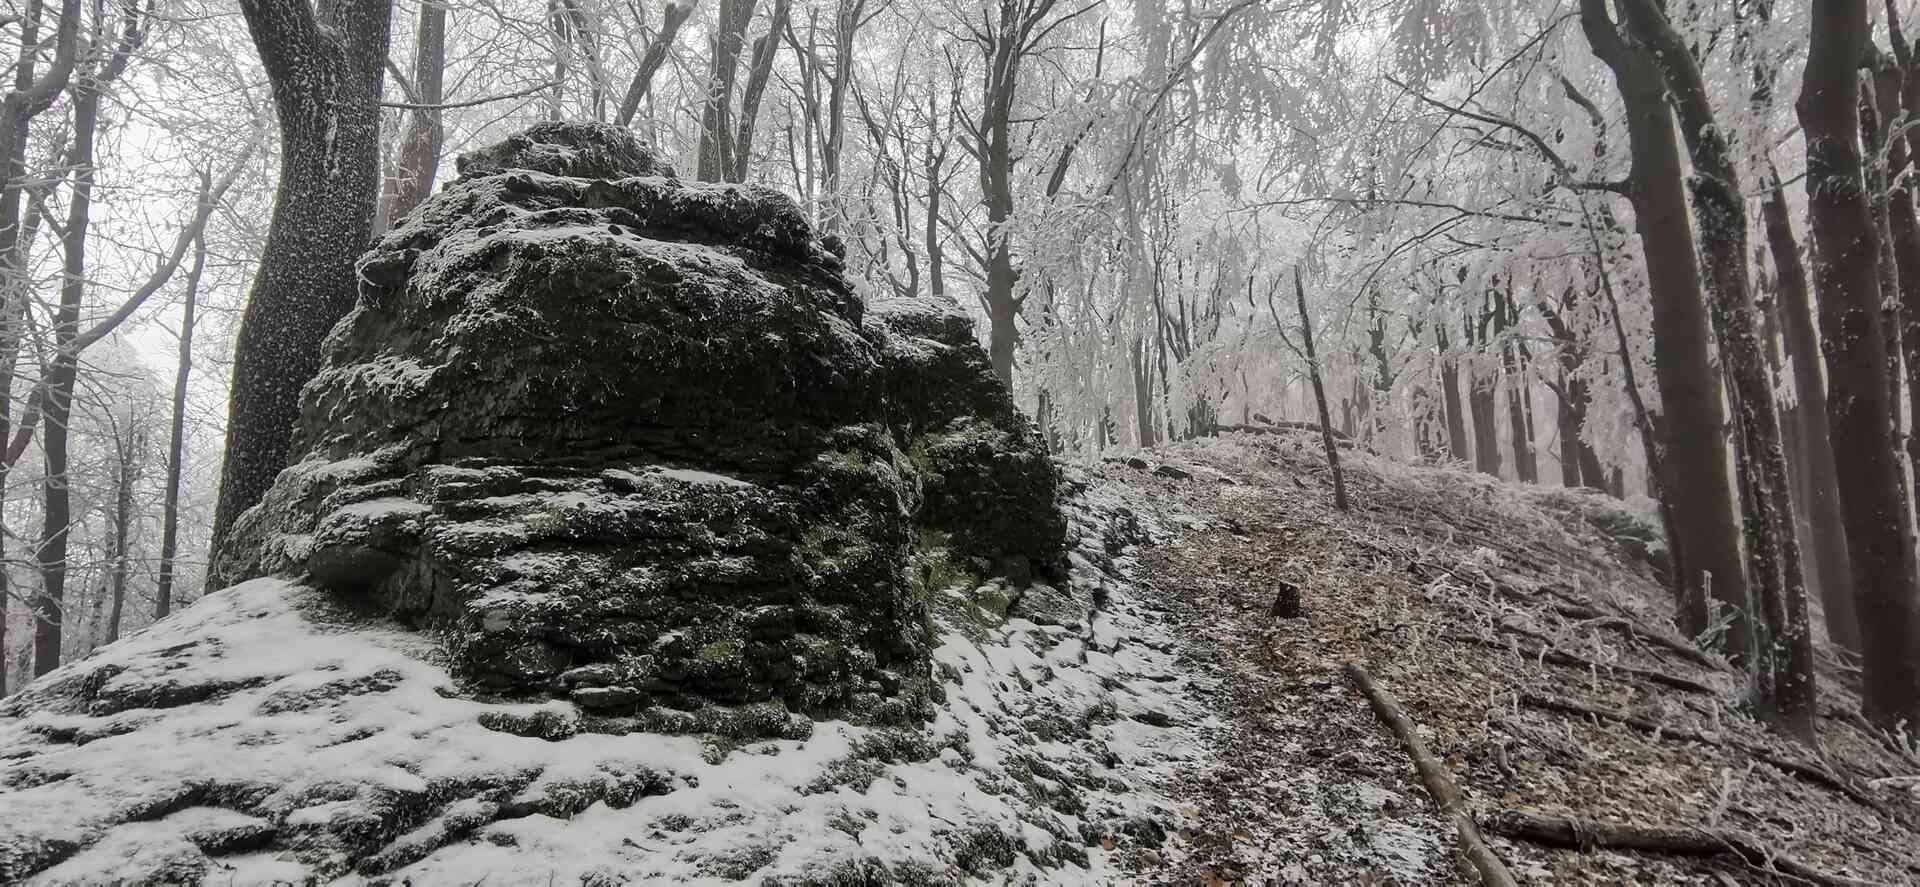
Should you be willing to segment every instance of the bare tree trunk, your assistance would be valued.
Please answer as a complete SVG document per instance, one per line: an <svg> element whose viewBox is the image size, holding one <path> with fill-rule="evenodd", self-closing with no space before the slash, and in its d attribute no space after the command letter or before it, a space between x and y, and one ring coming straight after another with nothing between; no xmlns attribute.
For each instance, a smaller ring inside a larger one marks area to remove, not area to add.
<svg viewBox="0 0 1920 887"><path fill-rule="evenodd" d="M19 44L22 50L14 65L12 87L0 102L0 167L0 440L7 439L11 431L11 393L28 304L25 251L30 241L23 237L23 197L31 120L48 108L67 85L76 60L82 4L77 0L62 0L52 45L53 57L43 74L37 66L42 49L41 27L45 6L38 0L27 0L21 14ZM0 659L4 659L5 603L11 594L8 572L0 568ZM0 504L4 503L10 460L0 465ZM0 661L0 697L7 693L6 664Z"/></svg>
<svg viewBox="0 0 1920 887"><path fill-rule="evenodd" d="M635 73L623 97L615 122L623 126L631 126L642 101L650 92L651 82L664 62L679 32L698 4L698 0L688 0L683 3L668 2L664 7L661 29L643 52Z"/></svg>
<svg viewBox="0 0 1920 887"><path fill-rule="evenodd" d="M74 180L62 239L65 257L61 290L53 327L55 356L48 373L44 436L44 526L37 553L42 582L34 639L36 677L50 672L61 663L67 552L72 520L68 470L68 442L73 393L78 374L77 355L74 346L86 284L86 251L94 176L94 152L100 96L99 86L83 74L73 97L74 138L70 157Z"/></svg>
<svg viewBox="0 0 1920 887"><path fill-rule="evenodd" d="M1648 272L1652 306L1656 377L1664 409L1661 489L1671 499L1677 563L1686 564L1680 579L1679 624L1689 636L1704 632L1709 618L1708 592L1723 605L1745 612L1749 606L1735 494L1728 469L1729 457L1720 381L1710 358L1713 339L1700 281L1700 273L1665 77L1652 51L1640 40L1628 41L1615 28L1603 0L1581 0L1582 24L1592 50L1611 70L1627 109L1632 165L1629 194ZM1750 647L1744 623L1736 623L1727 639L1727 649L1737 651Z"/></svg>
<svg viewBox="0 0 1920 887"><path fill-rule="evenodd" d="M1791 224L1782 187L1776 179L1762 209L1771 255L1778 274L1779 308L1796 394L1795 420L1799 423L1804 496L1802 509L1808 516L1809 538L1819 593L1825 609L1829 640L1855 653L1862 649L1844 520L1837 487L1835 457L1827 426L1828 407L1822 364L1806 272Z"/></svg>
<svg viewBox="0 0 1920 887"><path fill-rule="evenodd" d="M1503 341L1501 345L1502 363L1507 380L1507 409L1517 478L1523 483L1538 484L1538 467L1532 441L1533 434L1526 400L1529 396L1524 363L1519 358L1519 344L1515 341ZM1497 316L1496 329L1503 333L1517 324L1511 292L1500 294L1495 310Z"/></svg>
<svg viewBox="0 0 1920 887"><path fill-rule="evenodd" d="M216 543L242 511L259 501L285 463L290 436L297 418L299 389L320 369L320 345L333 325L351 309L358 290L354 262L370 239L379 182L379 109L392 0L342 0L320 6L328 13L324 21L305 0L242 0L241 8L271 83L281 132L280 180L259 271L241 321L235 349L229 428L214 532Z"/></svg>
<svg viewBox="0 0 1920 887"><path fill-rule="evenodd" d="M1561 369L1559 385L1555 391L1564 417L1561 445L1564 475L1563 483L1568 486L1582 486L1603 492L1607 492L1607 476L1595 450L1583 438L1592 398L1589 384L1578 376L1578 371L1586 358L1584 350L1557 310L1543 299L1538 305L1557 346ZM1568 298L1569 306L1572 298L1570 287Z"/></svg>
<svg viewBox="0 0 1920 887"><path fill-rule="evenodd" d="M1500 477L1501 459L1499 451L1497 421L1497 374L1468 365L1469 403L1473 426L1476 470L1495 477ZM1488 306L1490 297L1484 297L1476 334L1469 339L1484 349L1490 342L1489 329L1492 319Z"/></svg>
<svg viewBox="0 0 1920 887"><path fill-rule="evenodd" d="M1759 338L1759 318L1751 290L1746 205L1730 148L1712 110L1707 86L1688 48L1653 0L1622 0L1627 27L1654 50L1670 89L1693 164L1694 174L1688 179L1705 259L1706 291L1721 334L1722 360L1733 403L1741 454L1751 496L1743 497L1743 519L1756 611L1748 617L1761 619L1765 628L1762 653L1754 664L1759 680L1764 718L1782 731L1811 744L1814 740L1817 705L1812 642L1791 490L1769 369Z"/></svg>
<svg viewBox="0 0 1920 887"><path fill-rule="evenodd" d="M1915 114L1920 114L1920 66L1916 65L1912 45L1906 42L1897 4L1887 2L1886 13L1893 49L1892 58L1877 57L1874 81L1887 169L1892 184L1885 196L1890 238L1898 277L1897 300L1883 297L1883 302L1897 303L1899 322L1896 328L1885 331L1890 340L1889 349L1904 362L1905 403L1912 428L1906 437L1907 477L1915 496L1920 496L1920 219L1916 215L1909 164L1920 157L1920 134L1914 131ZM1893 382L1898 401L1901 375L1894 375ZM1893 134L1897 126L1907 129L1903 138Z"/></svg>
<svg viewBox="0 0 1920 887"><path fill-rule="evenodd" d="M1836 478L1856 592L1864 655L1862 693L1867 715L1883 723L1920 722L1920 594L1916 593L1914 551L1907 543L1908 501L1897 462L1877 270L1879 248L1865 191L1858 114L1858 64L1869 36L1864 0L1830 0L1811 6L1811 36L1802 89L1796 108L1807 141L1809 210L1814 232L1814 278L1819 292L1820 330L1829 378L1828 423L1834 449L1849 456L1836 464Z"/></svg>
<svg viewBox="0 0 1920 887"><path fill-rule="evenodd" d="M1349 506L1344 477L1339 461L1338 450L1331 432L1330 415L1314 344L1311 323L1307 310L1300 270L1296 265L1294 272L1294 286L1306 361L1315 400L1323 445L1331 474L1336 506L1340 511L1349 511Z"/></svg>
<svg viewBox="0 0 1920 887"><path fill-rule="evenodd" d="M440 160L444 133L441 109L437 107L409 108L406 125L401 133L395 176L387 194L387 204L382 214L389 224L405 215L431 194ZM423 0L418 19L413 81L415 104L435 106L443 102L448 7L445 0Z"/></svg>
<svg viewBox="0 0 1920 887"><path fill-rule="evenodd" d="M1450 353L1447 336L1444 331L1445 320L1436 322L1437 345L1441 354L1441 382L1446 415L1446 421L1450 458L1463 464L1471 459L1467 438L1464 411L1459 392L1458 358Z"/></svg>
<svg viewBox="0 0 1920 887"><path fill-rule="evenodd" d="M193 363L193 336L195 332L198 288L205 265L206 247L204 237L195 237L194 259L186 280L174 387L172 397L164 501L162 516L163 523L156 592L155 621L164 618L172 612L178 545L180 488L184 447L184 428L188 386Z"/></svg>
<svg viewBox="0 0 1920 887"><path fill-rule="evenodd" d="M1568 377L1562 368L1554 385L1557 405L1556 416L1556 428L1558 439L1558 460L1560 465L1562 486L1571 489L1583 486L1583 470L1579 460L1578 445L1579 427L1575 420L1568 389Z"/></svg>
<svg viewBox="0 0 1920 887"><path fill-rule="evenodd" d="M701 181L722 181L733 167L732 156L734 137L732 102L740 55L744 45L746 28L751 19L756 0L722 0L712 42L712 64L702 108L701 127L698 146L696 178Z"/></svg>
<svg viewBox="0 0 1920 887"><path fill-rule="evenodd" d="M781 35L788 28L791 0L776 0L768 30L754 42L750 59L748 79L743 92L739 119L733 152L733 165L727 177L730 182L745 182L748 173L759 108L766 86L769 81Z"/></svg>
<svg viewBox="0 0 1920 887"><path fill-rule="evenodd" d="M1139 444L1143 449L1158 444L1155 425L1152 416L1152 366L1146 358L1144 338L1136 333L1131 351L1131 363L1134 385L1134 397Z"/></svg>
<svg viewBox="0 0 1920 887"><path fill-rule="evenodd" d="M145 444L145 431L134 426L130 415L126 427L114 429L116 495L112 520L112 547L110 553L111 570L109 579L110 607L106 630L106 644L119 639L124 611L129 567L128 553L132 522L134 518L133 507L134 487L139 478L141 454Z"/></svg>

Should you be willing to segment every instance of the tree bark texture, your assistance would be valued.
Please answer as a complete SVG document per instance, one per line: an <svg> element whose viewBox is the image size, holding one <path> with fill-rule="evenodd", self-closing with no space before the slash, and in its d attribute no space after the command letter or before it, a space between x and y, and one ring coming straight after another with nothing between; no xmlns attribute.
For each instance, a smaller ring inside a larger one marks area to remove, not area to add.
<svg viewBox="0 0 1920 887"><path fill-rule="evenodd" d="M1807 142L1809 214L1814 232L1813 279L1817 291L1821 344L1828 376L1828 428L1836 458L1836 479L1854 582L1863 648L1862 697L1868 716L1886 725L1900 719L1920 723L1920 608L1917 604L1913 549L1907 544L1908 504L1897 455L1878 273L1879 244L1864 183L1864 162L1859 140L1858 67L1869 34L1864 0L1831 0L1812 6L1810 46L1797 111Z"/></svg>

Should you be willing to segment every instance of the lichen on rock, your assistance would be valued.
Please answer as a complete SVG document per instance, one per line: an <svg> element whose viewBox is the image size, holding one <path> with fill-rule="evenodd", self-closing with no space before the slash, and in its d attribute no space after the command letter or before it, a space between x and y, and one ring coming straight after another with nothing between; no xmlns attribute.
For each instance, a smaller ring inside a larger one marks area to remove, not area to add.
<svg viewBox="0 0 1920 887"><path fill-rule="evenodd" d="M935 530L954 558L1017 585L1065 578L1065 523L1058 505L1059 471L990 369L967 319L952 306L919 299L867 310L795 203L766 187L686 183L623 128L546 123L461 158L461 176L399 223L360 261L360 300L325 343L326 366L302 393L302 416L287 468L262 503L238 520L213 565L216 587L263 575L301 576L371 611L442 631L466 692L495 696L565 695L608 729L681 722L671 714L774 704L796 715L905 723L925 717L931 644L928 590L912 576L922 540ZM745 718L780 733L792 730L782 718Z"/></svg>

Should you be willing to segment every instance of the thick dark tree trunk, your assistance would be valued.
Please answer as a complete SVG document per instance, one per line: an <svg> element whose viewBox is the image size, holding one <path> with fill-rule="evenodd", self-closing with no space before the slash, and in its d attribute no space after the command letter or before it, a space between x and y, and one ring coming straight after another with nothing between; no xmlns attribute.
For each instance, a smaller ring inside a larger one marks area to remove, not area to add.
<svg viewBox="0 0 1920 887"><path fill-rule="evenodd" d="M1496 415L1497 407L1497 372L1469 364L1467 373L1469 390L1468 403L1472 421L1476 471L1499 477L1501 466ZM1469 341L1477 345L1482 354L1490 342L1489 327L1492 321L1487 299L1483 299L1476 335L1474 326L1469 328Z"/></svg>
<svg viewBox="0 0 1920 887"><path fill-rule="evenodd" d="M1881 58L1875 73L1875 91L1880 120L1890 129L1897 122L1908 126L1904 137L1883 133L1886 164L1893 181L1886 195L1887 216L1898 281L1898 327L1884 331L1890 341L1889 350L1900 355L1904 364L1905 398L1910 424L1920 423L1920 219L1916 215L1909 163L1920 158L1920 135L1911 125L1920 111L1920 74L1910 45L1906 43L1896 5L1889 3L1886 10L1894 48L1894 59ZM1904 439L1909 461L1907 476L1916 496L1920 496L1920 429L1911 429ZM1898 399L1899 376L1893 377Z"/></svg>
<svg viewBox="0 0 1920 887"><path fill-rule="evenodd" d="M379 108L391 10L391 0L342 0L322 5L332 20L320 22L307 0L242 0L241 8L272 86L281 135L280 180L260 266L236 339L228 435L214 533L216 542L237 516L260 499L284 465L302 387L319 370L321 343L334 324L351 309L358 290L354 262L369 243L379 182Z"/></svg>
<svg viewBox="0 0 1920 887"><path fill-rule="evenodd" d="M1749 609L1736 500L1731 478L1720 379L1711 361L1712 335L1702 292L1680 156L1664 76L1650 49L1637 41L1626 41L1614 27L1601 0L1581 0L1583 29L1596 56L1609 66L1627 110L1632 162L1631 189L1636 229L1646 261L1652 305L1656 379L1663 403L1662 490L1671 500L1679 560L1687 565L1680 579L1679 624L1689 634L1700 634L1708 625L1707 595L1743 613ZM1746 651L1751 641L1737 622L1725 645L1730 651Z"/></svg>
<svg viewBox="0 0 1920 887"><path fill-rule="evenodd" d="M1131 366L1134 385L1134 401L1139 445L1143 448L1154 446L1158 443L1152 412L1152 366L1147 359L1144 338L1136 334L1131 351Z"/></svg>
<svg viewBox="0 0 1920 887"><path fill-rule="evenodd" d="M745 41L745 31L751 19L756 0L721 0L715 31L711 40L712 64L702 109L700 137L698 145L696 178L701 181L722 181L733 167L734 131L732 105L739 60Z"/></svg>
<svg viewBox="0 0 1920 887"><path fill-rule="evenodd" d="M1582 486L1582 470L1578 460L1578 448L1577 437L1579 432L1573 416L1570 399L1567 395L1567 377L1563 370L1559 375L1555 389L1557 393L1556 426L1558 441L1557 455L1561 473L1562 486L1570 489Z"/></svg>
<svg viewBox="0 0 1920 887"><path fill-rule="evenodd" d="M1627 28L1654 50L1670 89L1693 164L1689 182L1705 260L1706 289L1720 335L1721 357L1731 398L1749 495L1741 498L1755 609L1748 617L1760 619L1766 630L1759 639L1767 646L1755 662L1765 718L1782 731L1810 743L1814 741L1817 706L1812 642L1791 490L1768 363L1759 335L1760 323L1749 276L1748 213L1731 150L1711 106L1709 90L1683 38L1673 30L1656 0L1620 0Z"/></svg>
<svg viewBox="0 0 1920 887"><path fill-rule="evenodd" d="M1864 0L1828 0L1810 7L1811 36L1802 89L1796 108L1807 141L1809 210L1814 236L1814 280L1819 293L1819 323L1829 382L1828 425L1834 451L1848 455L1834 464L1856 595L1863 649L1862 697L1869 716L1884 723L1920 722L1920 592L1916 591L1914 553L1908 542L1908 491L1902 483L1895 441L1877 268L1879 247L1865 190L1858 113L1858 66L1869 34Z"/></svg>
<svg viewBox="0 0 1920 887"><path fill-rule="evenodd" d="M1500 476L1502 460L1499 451L1497 418L1497 378L1493 373L1470 368L1468 373L1470 389L1468 403L1472 419L1476 471L1496 477Z"/></svg>

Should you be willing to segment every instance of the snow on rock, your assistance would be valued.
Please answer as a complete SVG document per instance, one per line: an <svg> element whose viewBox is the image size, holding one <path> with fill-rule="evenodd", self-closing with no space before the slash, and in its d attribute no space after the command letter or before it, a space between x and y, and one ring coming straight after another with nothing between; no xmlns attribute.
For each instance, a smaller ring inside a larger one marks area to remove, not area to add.
<svg viewBox="0 0 1920 887"><path fill-rule="evenodd" d="M1012 592L1063 579L1065 527L1058 505L1059 474L953 306L922 300L867 313L833 252L789 199L764 187L683 183L625 128L550 122L467 155L459 178L394 226L360 262L361 298L327 339L324 367L304 391L292 462L260 505L241 517L214 558L214 587L266 575L298 576L409 626L442 630L462 692L562 697L638 729L742 729L770 737L803 735L810 717L907 724L928 716L931 575L1000 578Z"/></svg>
<svg viewBox="0 0 1920 887"><path fill-rule="evenodd" d="M946 883L1023 878L1066 883L1123 880L1137 853L1156 847L1178 820L1161 788L1193 760L1209 721L1171 654L1176 641L1131 590L1132 548L1153 538L1153 522L1112 491L1077 478L1070 503L1075 565L1066 582L1099 599L1070 624L1044 624L995 611L1000 585L956 586L937 610L933 717L917 725L888 727L824 720L802 737L769 739L722 733L605 732L588 711L564 701L512 702L467 698L436 637L359 613L313 583L262 577L208 596L179 614L42 679L0 709L0 842L0 883L80 884L126 881L201 883L343 882L616 884L652 878L773 883Z"/></svg>
<svg viewBox="0 0 1920 887"><path fill-rule="evenodd" d="M1077 474L1067 478L996 379L964 315L925 299L866 308L793 202L763 187L682 183L625 129L594 124L543 124L465 158L460 177L393 227L360 263L361 297L326 341L322 371L304 390L290 465L215 551L211 595L175 618L43 678L0 708L0 807L29 814L0 817L0 882L410 880L415 883L615 883L638 878L944 882L1046 871L1048 880L1102 877L1121 855L1158 843L1171 819L1155 790L1200 725L1164 652L1175 646L1126 588L1130 547L1152 539L1152 519Z"/></svg>

